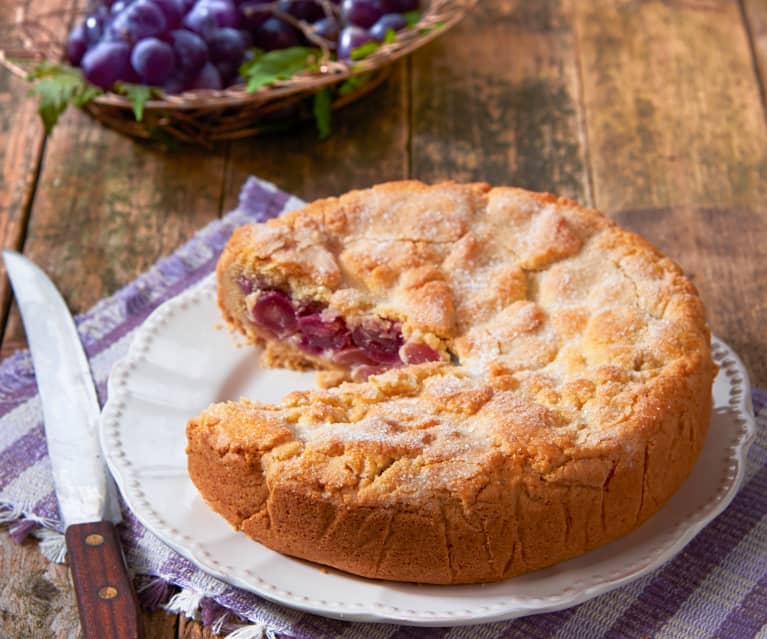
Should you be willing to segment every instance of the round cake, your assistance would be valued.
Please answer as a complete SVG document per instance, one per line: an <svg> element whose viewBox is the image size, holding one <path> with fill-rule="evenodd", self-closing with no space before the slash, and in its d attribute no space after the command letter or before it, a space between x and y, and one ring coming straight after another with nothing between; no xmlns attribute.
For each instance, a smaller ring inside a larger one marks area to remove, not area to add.
<svg viewBox="0 0 767 639"><path fill-rule="evenodd" d="M266 365L322 370L326 388L292 393L276 405L247 400L212 405L187 425L189 474L206 502L239 530L276 551L372 578L440 584L474 583L505 579L574 557L634 530L668 500L688 475L704 443L711 414L711 388L715 371L702 301L679 267L647 242L596 212L551 195L485 185L402 181L319 201L266 223L246 226L235 231L218 263L219 305L228 325L261 348Z"/></svg>

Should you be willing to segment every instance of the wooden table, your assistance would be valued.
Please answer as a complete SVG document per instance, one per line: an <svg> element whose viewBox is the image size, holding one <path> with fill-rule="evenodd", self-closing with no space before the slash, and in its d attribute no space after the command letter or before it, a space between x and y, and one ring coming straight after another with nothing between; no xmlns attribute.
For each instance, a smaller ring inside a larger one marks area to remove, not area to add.
<svg viewBox="0 0 767 639"><path fill-rule="evenodd" d="M463 24L410 59L397 64L389 81L367 98L337 114L331 139L319 143L311 124L292 132L221 145L213 150L183 149L168 152L131 141L74 111L68 112L50 137L45 138L25 84L0 70L0 230L3 246L20 249L50 272L74 311L81 312L152 265L207 222L232 208L245 177L254 173L308 199L400 178L478 180L557 192L598 208L652 240L686 269L707 302L712 330L737 349L749 367L755 385L767 386L767 129L765 122L765 86L767 82L767 0L485 0ZM4 532L0 536L0 636L9 639L78 637L79 629L66 569L43 561L32 542L17 547ZM209 637L197 624L162 613L146 615L148 638ZM4 277L0 283L3 325L2 356L24 346L23 332Z"/></svg>

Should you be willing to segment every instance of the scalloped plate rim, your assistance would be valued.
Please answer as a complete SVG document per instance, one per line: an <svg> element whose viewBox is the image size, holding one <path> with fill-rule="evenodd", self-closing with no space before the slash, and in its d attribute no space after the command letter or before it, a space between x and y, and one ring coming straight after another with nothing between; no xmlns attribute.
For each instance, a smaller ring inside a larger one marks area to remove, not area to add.
<svg viewBox="0 0 767 639"><path fill-rule="evenodd" d="M636 579L667 562L683 549L701 530L724 510L736 495L744 478L747 452L756 435L748 374L740 358L724 341L712 336L713 349L724 352L717 359L722 362L719 374L728 376L729 400L726 404L738 414L740 431L731 435L728 462L736 466L735 475L721 487L702 510L679 522L663 535L663 541L641 566L632 565L622 574L612 573L600 581L594 577L581 590L540 599L508 601L461 611L456 614L431 614L426 610L388 606L373 602L307 601L297 593L285 591L259 577L260 584L239 575L219 570L196 548L198 544L181 534L151 510L147 512L140 502L140 482L123 464L110 439L117 437L117 427L129 391L117 387L116 380L129 378L131 369L143 359L151 347L152 340L168 317L176 311L192 312L195 304L204 303L206 296L213 296L215 281L212 273L195 285L159 306L134 333L127 353L113 368L108 380L108 398L100 423L100 433L105 459L125 501L140 522L164 542L205 572L233 585L288 607L324 616L351 621L390 623L426 626L452 626L501 621L537 613L557 611L577 605ZM388 582L362 579L377 587L385 587ZM729 379L738 377L741 391L737 398L738 386ZM641 530L641 526L625 537L613 543L617 543ZM280 559L291 559L274 553ZM348 576L356 580L363 578Z"/></svg>

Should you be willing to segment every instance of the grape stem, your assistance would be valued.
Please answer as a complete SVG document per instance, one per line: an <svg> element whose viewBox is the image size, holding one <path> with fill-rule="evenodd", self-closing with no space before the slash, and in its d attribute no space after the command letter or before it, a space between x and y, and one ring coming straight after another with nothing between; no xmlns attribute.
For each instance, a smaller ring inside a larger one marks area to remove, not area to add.
<svg viewBox="0 0 767 639"><path fill-rule="evenodd" d="M336 6L329 0L316 0L322 7L326 17L333 17L340 18L341 14L341 10L340 7Z"/></svg>
<svg viewBox="0 0 767 639"><path fill-rule="evenodd" d="M329 46L330 42L315 33L311 25L288 14L280 11L277 8L274 12L275 15L286 22L299 29L308 40L320 48L322 52L321 59L322 62L329 60L331 55Z"/></svg>
<svg viewBox="0 0 767 639"><path fill-rule="evenodd" d="M332 56L330 47L332 42L318 35L314 30L310 24L303 20L298 19L291 15L280 10L279 3L277 1L252 7L252 11L262 13L269 13L293 26L301 31L304 36L313 44L320 48L322 52L320 62L327 62ZM340 10L331 3L330 0L317 0L325 13L326 17L336 17L340 16Z"/></svg>

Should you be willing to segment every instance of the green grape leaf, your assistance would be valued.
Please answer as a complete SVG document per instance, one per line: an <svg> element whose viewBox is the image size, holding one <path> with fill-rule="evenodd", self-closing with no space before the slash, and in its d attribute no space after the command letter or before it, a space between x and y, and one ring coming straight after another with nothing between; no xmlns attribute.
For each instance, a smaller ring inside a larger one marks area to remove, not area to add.
<svg viewBox="0 0 767 639"><path fill-rule="evenodd" d="M81 107L103 93L103 92L100 88L88 83L83 89L74 96L73 101L76 107Z"/></svg>
<svg viewBox="0 0 767 639"><path fill-rule="evenodd" d="M84 78L79 69L61 64L42 63L29 72L28 79L35 82L29 93L38 97L38 111L43 122L46 134L50 134L61 115L70 103L78 106L82 106L102 93L101 89L89 84Z"/></svg>
<svg viewBox="0 0 767 639"><path fill-rule="evenodd" d="M348 95L364 84L370 79L371 75L370 73L364 73L350 77L338 86L337 93L342 96Z"/></svg>
<svg viewBox="0 0 767 639"><path fill-rule="evenodd" d="M314 95L313 102L313 112L320 140L326 139L331 134L331 106L332 98L330 89L326 87Z"/></svg>
<svg viewBox="0 0 767 639"><path fill-rule="evenodd" d="M379 49L381 45L377 42L372 41L359 46L351 51L351 59L355 61L361 60L374 52Z"/></svg>
<svg viewBox="0 0 767 639"><path fill-rule="evenodd" d="M402 14L407 24L411 28L417 24L421 18L421 12L417 11L410 11Z"/></svg>
<svg viewBox="0 0 767 639"><path fill-rule="evenodd" d="M258 62L264 55L266 51L256 48L252 48L250 51L250 58L246 61L242 63L242 66L249 64L254 64Z"/></svg>
<svg viewBox="0 0 767 639"><path fill-rule="evenodd" d="M287 48L265 52L258 49L253 49L253 58L240 65L239 73L246 80L246 90L252 92L280 80L287 80L302 71L316 69L321 52L317 49L306 47L291 47Z"/></svg>
<svg viewBox="0 0 767 639"><path fill-rule="evenodd" d="M115 90L119 93L127 97L131 103L136 121L142 122L145 104L151 97L155 97L159 94L157 90L149 86L119 82L115 84Z"/></svg>
<svg viewBox="0 0 767 639"><path fill-rule="evenodd" d="M395 30L393 29L388 29L386 32L384 39L384 44L389 44L395 41L397 35Z"/></svg>

